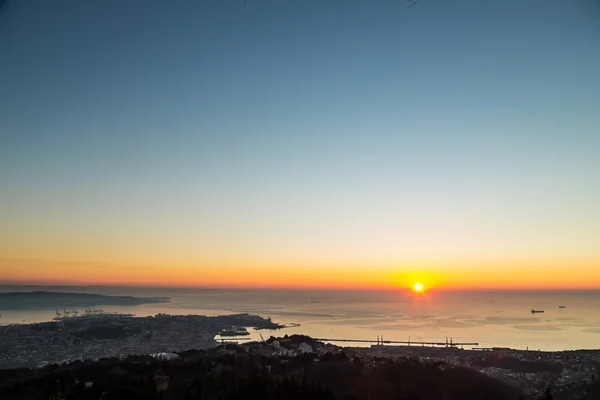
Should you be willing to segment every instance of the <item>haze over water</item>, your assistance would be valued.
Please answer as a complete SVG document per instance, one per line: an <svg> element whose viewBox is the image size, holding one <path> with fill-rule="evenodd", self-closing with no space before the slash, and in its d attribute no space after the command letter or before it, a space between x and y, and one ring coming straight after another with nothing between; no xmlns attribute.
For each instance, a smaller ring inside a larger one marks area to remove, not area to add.
<svg viewBox="0 0 600 400"><path fill-rule="evenodd" d="M130 312L142 317L159 313L218 315L233 313L250 313L268 317L279 323L300 323L302 326L273 332L262 331L264 337L296 333L306 334L316 338L376 340L377 335L383 335L384 340L444 342L446 337L452 337L454 342L478 342L480 347L507 347L523 349L562 350L598 348L600 335L600 291L430 291L421 296L405 290L391 291L272 290L229 290L221 289L207 290L110 287L80 288L53 288L44 289L113 295L164 296L172 298L170 303L144 305L129 307L102 307L107 311ZM19 311L2 311L2 323L39 322L54 318L54 309ZM531 308L545 310L543 314L531 314ZM258 333L251 330L251 339L260 340ZM559 304L567 307L560 310Z"/></svg>

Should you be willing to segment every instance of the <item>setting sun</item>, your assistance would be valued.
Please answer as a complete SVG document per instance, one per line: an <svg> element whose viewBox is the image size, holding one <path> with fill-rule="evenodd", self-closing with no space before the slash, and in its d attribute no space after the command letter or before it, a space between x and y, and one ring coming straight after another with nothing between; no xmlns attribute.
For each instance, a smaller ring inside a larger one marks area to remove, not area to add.
<svg viewBox="0 0 600 400"><path fill-rule="evenodd" d="M414 286L414 290L417 292L422 292L424 288L422 284L420 283L415 283Z"/></svg>

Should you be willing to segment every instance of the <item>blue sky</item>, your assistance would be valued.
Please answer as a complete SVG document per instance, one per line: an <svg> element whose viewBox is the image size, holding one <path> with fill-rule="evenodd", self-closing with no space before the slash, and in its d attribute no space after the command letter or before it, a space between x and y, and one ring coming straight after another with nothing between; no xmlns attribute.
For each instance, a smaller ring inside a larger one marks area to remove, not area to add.
<svg viewBox="0 0 600 400"><path fill-rule="evenodd" d="M579 257L600 259L600 74L600 3L592 1L530 0L526 1L422 0L409 10L403 1L283 1L249 0L243 7L240 1L11 1L0 18L0 238L10 244L0 257L78 258L67 249L87 244L91 250L82 259L102 258L118 238L133 248L150 242L169 251L192 254L199 242L224 251L247 251L257 260L281 252L279 260L310 255L313 261L385 259L389 262L426 257ZM44 242L61 251L45 254ZM105 242L102 252L93 246Z"/></svg>

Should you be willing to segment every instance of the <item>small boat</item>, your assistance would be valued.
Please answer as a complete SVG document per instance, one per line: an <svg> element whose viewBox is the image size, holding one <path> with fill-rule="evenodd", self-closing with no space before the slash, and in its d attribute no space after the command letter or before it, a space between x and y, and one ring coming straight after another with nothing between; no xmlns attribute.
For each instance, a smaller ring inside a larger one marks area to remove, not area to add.
<svg viewBox="0 0 600 400"><path fill-rule="evenodd" d="M532 309L531 312L532 314L539 313L544 313L544 310L538 310Z"/></svg>
<svg viewBox="0 0 600 400"><path fill-rule="evenodd" d="M567 307L563 305L561 305L560 304L559 308L563 309Z"/></svg>

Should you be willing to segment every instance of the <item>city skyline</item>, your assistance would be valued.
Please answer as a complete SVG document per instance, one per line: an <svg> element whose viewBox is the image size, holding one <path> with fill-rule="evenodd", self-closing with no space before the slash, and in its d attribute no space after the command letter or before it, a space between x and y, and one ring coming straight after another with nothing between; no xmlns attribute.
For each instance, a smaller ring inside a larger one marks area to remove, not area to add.
<svg viewBox="0 0 600 400"><path fill-rule="evenodd" d="M143 4L111 0L103 2L8 2L0 16L0 111L0 282L19 282L238 287L408 288L420 281L427 288L600 288L600 133L599 25L600 6L597 2L531 1L420 1L413 8L394 2L276 2L267 0L165 3L151 0Z"/></svg>

